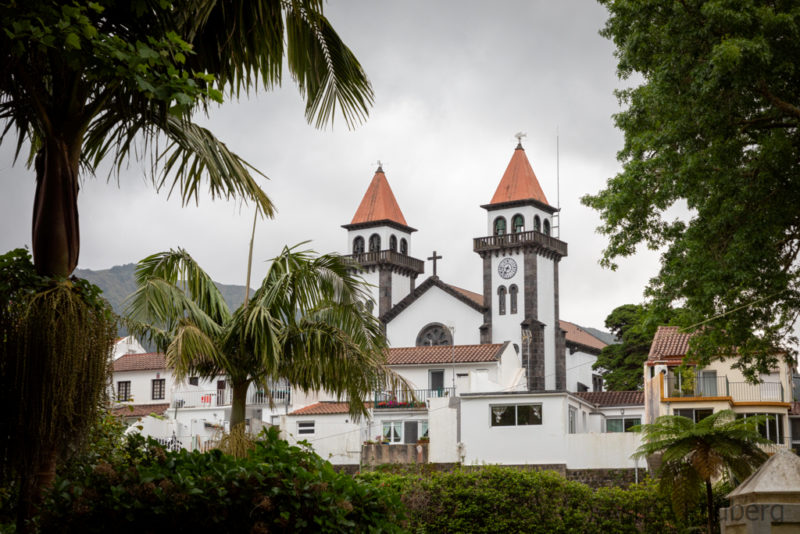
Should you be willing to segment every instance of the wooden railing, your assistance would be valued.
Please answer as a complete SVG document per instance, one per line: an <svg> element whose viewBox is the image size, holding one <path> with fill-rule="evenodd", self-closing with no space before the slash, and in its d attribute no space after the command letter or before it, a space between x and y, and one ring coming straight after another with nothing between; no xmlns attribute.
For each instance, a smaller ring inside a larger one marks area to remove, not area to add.
<svg viewBox="0 0 800 534"><path fill-rule="evenodd" d="M347 256L362 266L370 266L383 263L396 265L413 271L419 273L424 273L424 262L418 259L389 250L385 250L374 252L366 252Z"/></svg>
<svg viewBox="0 0 800 534"><path fill-rule="evenodd" d="M513 233L483 237L474 239L474 251L478 252L516 246L532 245L536 245L556 253L562 256L566 256L568 251L567 243L553 237L537 231L529 231L525 232Z"/></svg>

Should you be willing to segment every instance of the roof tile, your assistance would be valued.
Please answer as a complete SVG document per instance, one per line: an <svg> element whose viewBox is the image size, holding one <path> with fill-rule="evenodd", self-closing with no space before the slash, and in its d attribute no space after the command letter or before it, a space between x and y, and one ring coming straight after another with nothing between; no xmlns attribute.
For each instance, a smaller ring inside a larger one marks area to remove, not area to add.
<svg viewBox="0 0 800 534"><path fill-rule="evenodd" d="M660 326L657 330L652 343L648 357L648 361L656 361L664 359L678 359L682 358L687 354L689 346L689 341L692 335L691 333L685 333L680 331L681 327L675 326Z"/></svg>
<svg viewBox="0 0 800 534"><path fill-rule="evenodd" d="M388 349L387 364L394 365L434 364L457 363L490 362L498 360L505 344L483 344L481 345L458 345L454 347L450 345L394 348Z"/></svg>
<svg viewBox="0 0 800 534"><path fill-rule="evenodd" d="M496 204L515 201L532 199L547 205L547 199L523 149L520 144L515 150L504 174L489 204Z"/></svg>
<svg viewBox="0 0 800 534"><path fill-rule="evenodd" d="M166 365L165 356L160 353L130 353L122 356L113 362L113 372L147 370L155 370L166 369Z"/></svg>
<svg viewBox="0 0 800 534"><path fill-rule="evenodd" d="M164 404L129 405L125 406L120 406L111 410L112 414L119 417L144 417L151 414L161 415L169 409L169 404L164 403Z"/></svg>
<svg viewBox="0 0 800 534"><path fill-rule="evenodd" d="M323 401L301 408L290 413L287 415L316 415L339 414L344 414L349 413L349 402L333 402Z"/></svg>
<svg viewBox="0 0 800 534"><path fill-rule="evenodd" d="M608 406L644 405L644 391L605 391L601 392L579 392L574 394L594 404L599 407Z"/></svg>
<svg viewBox="0 0 800 534"><path fill-rule="evenodd" d="M607 346L607 344L575 324L564 320L559 320L561 329L564 330L567 341L586 346L592 348L600 350Z"/></svg>

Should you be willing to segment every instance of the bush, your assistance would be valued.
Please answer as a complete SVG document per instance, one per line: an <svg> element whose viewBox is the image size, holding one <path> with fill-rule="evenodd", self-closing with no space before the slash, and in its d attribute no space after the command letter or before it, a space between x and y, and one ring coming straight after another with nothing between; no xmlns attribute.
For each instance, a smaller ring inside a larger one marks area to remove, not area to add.
<svg viewBox="0 0 800 534"><path fill-rule="evenodd" d="M269 429L247 458L237 459L217 451L206 453L166 452L152 441L146 442L139 437L138 454L116 455L114 461L101 461L75 466L57 480L45 503L39 523L43 532L107 532L112 529L115 533L201 532L397 532L403 519L401 502L394 493L334 471L331 465L309 450L291 445L279 439L276 429Z"/></svg>
<svg viewBox="0 0 800 534"><path fill-rule="evenodd" d="M602 488L596 491L581 483L569 481L554 472L525 471L497 466L488 466L480 468L422 474L411 473L405 474L373 472L360 474L359 478L400 495L408 510L410 529L415 532L458 533L528 532L535 533L629 533L648 532L657 533L680 532L690 529L675 518L668 500L659 495L657 485L650 481L626 489Z"/></svg>

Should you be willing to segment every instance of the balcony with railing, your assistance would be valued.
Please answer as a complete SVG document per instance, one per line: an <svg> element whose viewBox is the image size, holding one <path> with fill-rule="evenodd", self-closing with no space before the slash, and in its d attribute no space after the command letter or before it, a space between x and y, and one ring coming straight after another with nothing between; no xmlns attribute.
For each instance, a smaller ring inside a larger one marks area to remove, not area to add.
<svg viewBox="0 0 800 534"><path fill-rule="evenodd" d="M424 262L416 258L390 250L381 250L383 251L370 252L348 255L347 257L364 267L368 267L383 264L388 264L400 267L420 274L424 272Z"/></svg>
<svg viewBox="0 0 800 534"><path fill-rule="evenodd" d="M209 408L230 406L232 402L232 387L227 389L177 391L172 394L171 408ZM290 387L272 389L269 393L256 389L250 389L247 394L247 406L290 405Z"/></svg>
<svg viewBox="0 0 800 534"><path fill-rule="evenodd" d="M500 235L495 235L477 238L474 238L474 251L480 253L480 252L497 250L501 249L533 245L553 252L563 257L567 255L568 250L567 243L538 231L529 231L525 232L511 233Z"/></svg>
<svg viewBox="0 0 800 534"><path fill-rule="evenodd" d="M732 382L728 380L727 376L694 376L686 377L677 374L665 376L664 387L663 396L668 399L677 398L694 398L727 397L734 402L753 402L757 401L766 402L789 402L785 397L783 385L779 382L764 382L755 384L741 381Z"/></svg>
<svg viewBox="0 0 800 534"><path fill-rule="evenodd" d="M451 387L446 387L435 389L422 389L406 390L395 392L376 392L373 401L373 407L378 410L391 409L426 409L426 400L433 398L441 398L454 396L455 389Z"/></svg>

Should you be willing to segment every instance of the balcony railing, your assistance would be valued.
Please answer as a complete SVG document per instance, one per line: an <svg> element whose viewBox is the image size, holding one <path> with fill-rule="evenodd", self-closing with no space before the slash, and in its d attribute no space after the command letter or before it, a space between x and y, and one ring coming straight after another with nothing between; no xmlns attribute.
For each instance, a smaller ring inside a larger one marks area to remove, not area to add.
<svg viewBox="0 0 800 534"><path fill-rule="evenodd" d="M229 406L232 401L232 388L227 389L180 391L174 392L172 396L171 408L205 408ZM265 391L249 390L247 396L247 406L270 405L270 397L273 405L289 405L291 400L290 395L290 388L272 389L269 395Z"/></svg>
<svg viewBox="0 0 800 534"><path fill-rule="evenodd" d="M426 400L432 398L440 398L453 396L455 391L451 386L446 388L406 390L399 392L376 392L374 398L373 405L375 409L418 409L426 407Z"/></svg>
<svg viewBox="0 0 800 534"><path fill-rule="evenodd" d="M420 274L424 272L424 262L418 259L389 250L384 250L375 252L366 252L347 256L362 266L366 267L381 264L391 264L405 268Z"/></svg>
<svg viewBox="0 0 800 534"><path fill-rule="evenodd" d="M523 232L489 236L474 239L474 251L477 252L493 250L515 246L536 245L559 254L561 256L566 256L568 251L567 243L553 237L537 231Z"/></svg>
<svg viewBox="0 0 800 534"><path fill-rule="evenodd" d="M766 401L785 402L782 382L767 382L756 384L745 382L729 382L726 376L698 376L687 379L679 376L667 376L664 381L664 397L671 398L731 397L734 402L753 401Z"/></svg>

